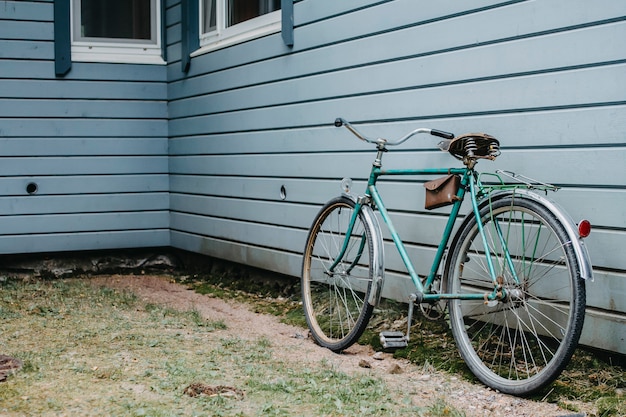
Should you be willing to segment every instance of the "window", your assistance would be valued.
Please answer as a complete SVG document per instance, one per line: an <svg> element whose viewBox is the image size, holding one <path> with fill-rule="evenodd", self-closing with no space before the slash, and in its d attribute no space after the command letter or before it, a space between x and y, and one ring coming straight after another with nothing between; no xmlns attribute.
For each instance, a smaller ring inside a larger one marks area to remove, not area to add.
<svg viewBox="0 0 626 417"><path fill-rule="evenodd" d="M160 0L72 0L72 60L81 61L144 63L164 63L161 57L160 21Z"/></svg>
<svg viewBox="0 0 626 417"><path fill-rule="evenodd" d="M200 52L225 46L280 31L280 17L281 0L200 0L200 42L201 48Z"/></svg>

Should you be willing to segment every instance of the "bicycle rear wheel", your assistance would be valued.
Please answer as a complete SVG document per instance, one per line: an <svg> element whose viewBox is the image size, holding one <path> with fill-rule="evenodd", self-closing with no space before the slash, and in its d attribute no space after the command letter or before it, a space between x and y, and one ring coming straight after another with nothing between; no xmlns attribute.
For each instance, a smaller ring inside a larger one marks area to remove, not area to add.
<svg viewBox="0 0 626 417"><path fill-rule="evenodd" d="M585 306L585 285L579 274L579 265L564 227L546 207L531 199L511 195L495 201L481 209L480 216L496 275L502 283L506 299L487 303L482 300L451 300L449 305L451 328L461 355L473 373L485 384L508 394L527 395L541 389L558 377L569 361L577 345L583 325ZM447 293L492 293L493 287L485 256L485 248L476 220L473 216L460 230L447 265ZM514 278L512 269L517 276L518 282ZM506 250L510 255L507 261Z"/></svg>
<svg viewBox="0 0 626 417"><path fill-rule="evenodd" d="M357 341L367 326L374 307L367 302L372 286L373 271L371 266L373 257L372 232L362 213L359 212L342 258L338 260L354 210L355 204L351 199L342 196L329 201L318 213L309 232L304 253L301 279L303 307L307 323L316 342L321 345L337 352L345 349Z"/></svg>

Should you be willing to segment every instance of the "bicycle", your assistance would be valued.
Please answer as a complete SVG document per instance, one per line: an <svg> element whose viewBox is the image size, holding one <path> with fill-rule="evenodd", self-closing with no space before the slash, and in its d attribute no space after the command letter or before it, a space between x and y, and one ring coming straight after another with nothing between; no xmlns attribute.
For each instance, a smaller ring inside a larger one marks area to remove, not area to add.
<svg viewBox="0 0 626 417"><path fill-rule="evenodd" d="M375 145L377 150L364 193L358 196L351 194L351 179L342 180L343 194L327 202L318 212L309 231L303 255L301 283L304 314L313 339L320 345L339 353L359 340L381 298L385 275L385 246L379 216L387 227L395 247L416 290L405 298L409 305L407 332L383 331L379 336L384 349L392 350L408 346L414 306L419 306L425 314L447 319L460 355L477 378L485 384L504 393L523 396L536 392L557 379L577 347L583 325L585 310L585 279L593 279L589 256L583 240L591 231L591 224L585 219L576 225L558 205L540 193L556 191L558 187L505 171L478 173L474 168L479 159L494 160L500 153L499 140L486 134L455 135L434 129L418 128L395 141L367 138L345 119L337 118L334 126L344 126L362 141ZM428 276L418 276L376 185L380 176L446 176L441 179L425 183L434 197L428 208L452 206ZM430 134L441 138L438 147L464 163L461 168L382 169L382 158L389 146L400 145L416 134ZM453 233L462 202L469 196L472 208Z"/></svg>

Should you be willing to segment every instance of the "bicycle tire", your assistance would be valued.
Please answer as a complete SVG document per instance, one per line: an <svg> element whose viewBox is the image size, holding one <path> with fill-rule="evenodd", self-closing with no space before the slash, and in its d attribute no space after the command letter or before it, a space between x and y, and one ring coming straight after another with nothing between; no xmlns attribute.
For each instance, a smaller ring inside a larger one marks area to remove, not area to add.
<svg viewBox="0 0 626 417"><path fill-rule="evenodd" d="M305 317L313 338L320 345L336 352L342 351L358 341L367 326L374 307L367 302L372 288L373 273L372 262L373 258L372 231L362 212L359 212L349 242L342 260L338 262L333 272L329 271L330 266L334 263L342 247L350 219L355 208L355 204L349 197L341 196L329 201L318 213L309 231L303 256L301 280L303 306Z"/></svg>
<svg viewBox="0 0 626 417"><path fill-rule="evenodd" d="M565 228L549 209L536 201L513 194L491 202L480 209L480 216L496 274L502 278L504 291L509 294L505 301L487 303L482 300L451 300L449 304L450 324L460 354L474 375L485 384L504 393L520 396L527 396L547 386L559 376L569 361L577 345L582 330L585 310L585 282L580 277L578 262ZM486 263L484 245L474 215L463 222L451 249L451 255L446 264L446 291L451 293L492 292L493 286ZM503 254L503 246L495 229L499 226L512 260L510 265ZM521 283L515 284L511 272L512 267L517 273Z"/></svg>

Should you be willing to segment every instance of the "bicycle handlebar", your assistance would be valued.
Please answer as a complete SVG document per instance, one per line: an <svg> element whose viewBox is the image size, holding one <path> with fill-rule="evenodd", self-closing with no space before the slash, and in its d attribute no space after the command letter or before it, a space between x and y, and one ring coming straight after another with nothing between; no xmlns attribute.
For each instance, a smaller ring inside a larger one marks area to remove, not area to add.
<svg viewBox="0 0 626 417"><path fill-rule="evenodd" d="M344 126L360 139L366 142L380 145L382 144L392 146L398 145L404 142L414 135L426 133L435 136L447 139L452 139L456 136L452 133L434 129L422 128L418 128L410 132L396 141L389 141L382 138L372 139L367 137L362 134L347 121L342 118L337 118L334 123L335 127L340 127Z"/></svg>
<svg viewBox="0 0 626 417"><path fill-rule="evenodd" d="M452 139L456 136L454 134L449 132L433 129L432 128L430 134L432 135L446 139Z"/></svg>

